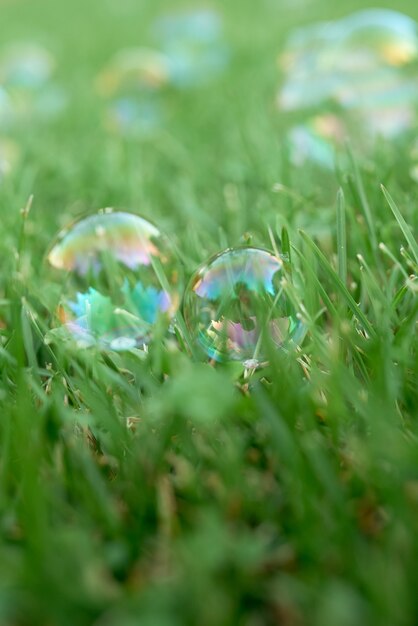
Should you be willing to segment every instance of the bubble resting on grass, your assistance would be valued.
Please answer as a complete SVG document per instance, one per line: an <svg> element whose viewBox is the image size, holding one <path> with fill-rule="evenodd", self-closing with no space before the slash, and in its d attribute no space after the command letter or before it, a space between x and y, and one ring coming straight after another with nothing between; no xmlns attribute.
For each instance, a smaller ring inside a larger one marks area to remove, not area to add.
<svg viewBox="0 0 418 626"><path fill-rule="evenodd" d="M190 281L185 293L183 306L184 316L189 332L209 357L219 361L238 360L244 362L251 360L265 360L265 349L269 342L279 348L301 340L303 328L282 288L283 264L281 260L266 250L249 247L242 247L227 250L214 257L196 271Z"/></svg>
<svg viewBox="0 0 418 626"><path fill-rule="evenodd" d="M97 214L81 219L62 232L48 254L48 261L56 269L67 273L60 278L63 282L63 296L59 311L60 320L81 347L96 346L103 349L123 350L146 345L152 337L155 326L161 318L168 324L176 311L179 299L177 293L178 274L170 247L166 239L153 224L134 214L108 209Z"/></svg>
<svg viewBox="0 0 418 626"><path fill-rule="evenodd" d="M418 105L418 26L414 20L396 11L372 9L358 12L336 21L316 24L296 30L290 38L279 62L285 73L284 83L278 95L278 105L281 111L304 116L305 121L299 122L299 129L305 127L305 134L311 133L319 110L323 114L340 118L335 133L331 138L326 128L317 130L315 142L311 146L311 159L321 162L324 144L316 139L321 138L326 142L341 144L342 138L349 136L367 148L378 136L394 139L412 128L415 122L415 112ZM298 151L297 142L294 146L294 153ZM298 158L302 160L303 149Z"/></svg>

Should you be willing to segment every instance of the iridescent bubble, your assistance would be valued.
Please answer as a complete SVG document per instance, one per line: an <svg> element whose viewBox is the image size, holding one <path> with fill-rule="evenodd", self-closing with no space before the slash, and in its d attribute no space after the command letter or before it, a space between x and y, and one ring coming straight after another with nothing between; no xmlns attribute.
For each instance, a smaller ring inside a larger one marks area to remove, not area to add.
<svg viewBox="0 0 418 626"><path fill-rule="evenodd" d="M142 98L120 98L112 101L107 107L105 112L104 121L105 127L110 131L119 135L130 137L145 137L154 133L161 127L164 117L161 103L155 98L149 96Z"/></svg>
<svg viewBox="0 0 418 626"><path fill-rule="evenodd" d="M12 44L3 50L0 54L0 83L9 88L15 88L29 90L36 90L46 84L51 77L54 67L54 62L52 57L48 51L38 44L29 42Z"/></svg>
<svg viewBox="0 0 418 626"><path fill-rule="evenodd" d="M164 119L164 113L158 92L168 83L168 63L164 55L154 50L146 48L129 48L118 52L109 64L99 75L96 82L98 91L107 102L104 114L104 123L106 128L112 132L122 135L138 137L150 135L161 127Z"/></svg>
<svg viewBox="0 0 418 626"><path fill-rule="evenodd" d="M218 361L237 360L244 362L255 360L261 361L265 358L266 348L269 342L278 347L285 347L300 340L303 334L303 328L290 302L283 289L282 280L284 276L282 260L266 250L252 247L243 247L226 250L215 256L194 273L185 291L183 306L185 321L191 335L209 357Z"/></svg>
<svg viewBox="0 0 418 626"><path fill-rule="evenodd" d="M159 321L168 323L178 307L178 272L170 245L157 227L137 215L105 209L97 214L91 215L76 222L62 232L48 254L48 261L56 270L61 270L59 278L63 286L59 317L65 328L82 346L95 346L106 350L122 350L147 345L152 337L154 328Z"/></svg>
<svg viewBox="0 0 418 626"><path fill-rule="evenodd" d="M229 61L229 50L224 39L222 21L220 17L216 12L208 10L196 10L192 11L174 13L161 17L156 23L154 29L158 44L167 59L170 84L178 88L187 88L208 83L221 74L227 66Z"/></svg>
<svg viewBox="0 0 418 626"><path fill-rule="evenodd" d="M61 114L68 104L68 96L62 88L53 83L52 79L55 63L50 53L40 45L28 42L13 44L0 51L0 84L4 87L7 98L8 114L7 121L2 124L8 127L18 125L22 122L32 121L35 117L37 121L49 121ZM2 109L4 109L4 94L0 94L0 126L2 121Z"/></svg>
<svg viewBox="0 0 418 626"><path fill-rule="evenodd" d="M96 82L99 93L104 97L131 96L146 90L158 90L168 82L168 61L164 54L149 48L140 47L136 48L128 48L120 50L98 76Z"/></svg>
<svg viewBox="0 0 418 626"><path fill-rule="evenodd" d="M342 144L345 134L345 130L340 120L334 115L329 114L327 115L318 115L310 119L305 123L292 127L288 134L288 140L290 152L290 159L293 164L297 166L301 166L309 159L317 165L326 169L334 169L336 158L336 148Z"/></svg>
<svg viewBox="0 0 418 626"><path fill-rule="evenodd" d="M411 129L415 124L418 101L418 27L415 21L403 14L389 10L372 9L358 12L340 20L316 24L297 30L290 37L280 62L285 74L285 79L278 95L278 106L283 113L296 114L308 116L308 126L312 126L312 121L319 113L338 117L339 121L333 139L340 143L342 134L356 140L362 148L367 148L377 136L393 139ZM326 132L318 131L318 135L326 141L330 139Z"/></svg>

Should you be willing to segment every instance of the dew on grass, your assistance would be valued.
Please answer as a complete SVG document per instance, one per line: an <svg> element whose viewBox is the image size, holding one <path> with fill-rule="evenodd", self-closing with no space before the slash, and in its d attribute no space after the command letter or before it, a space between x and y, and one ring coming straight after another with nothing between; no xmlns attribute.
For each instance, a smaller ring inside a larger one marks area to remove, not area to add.
<svg viewBox="0 0 418 626"><path fill-rule="evenodd" d="M170 85L179 88L187 88L199 86L209 83L223 73L229 63L229 50L224 38L222 21L220 15L214 11L200 9L166 14L157 20L154 26L154 31L157 44L167 59Z"/></svg>
<svg viewBox="0 0 418 626"><path fill-rule="evenodd" d="M186 288L183 305L185 321L191 335L209 357L218 361L238 360L244 362L259 362L265 359L265 350L269 343L277 347L285 347L300 340L302 336L302 326L282 287L283 263L281 259L266 250L252 247L241 247L226 250L215 256L195 272Z"/></svg>
<svg viewBox="0 0 418 626"><path fill-rule="evenodd" d="M152 338L155 327L160 321L168 325L178 306L178 272L170 244L158 228L146 220L132 213L107 209L79 220L60 233L48 254L48 261L56 270L62 286L62 297L59 309L59 318L64 327L80 346L96 346L101 349L120 351L136 347L141 348L147 345Z"/></svg>
<svg viewBox="0 0 418 626"><path fill-rule="evenodd" d="M291 35L279 60L284 74L284 81L278 95L278 106L282 113L303 116L308 127L319 113L340 118L332 138L335 143L341 143L341 138L348 136L365 148L378 137L396 139L415 125L415 110L418 104L417 62L418 58L418 26L415 21L399 12L380 9L371 9L357 12L339 20L311 25L297 30ZM325 127L315 133L326 142L331 140ZM314 148L313 159L318 151Z"/></svg>

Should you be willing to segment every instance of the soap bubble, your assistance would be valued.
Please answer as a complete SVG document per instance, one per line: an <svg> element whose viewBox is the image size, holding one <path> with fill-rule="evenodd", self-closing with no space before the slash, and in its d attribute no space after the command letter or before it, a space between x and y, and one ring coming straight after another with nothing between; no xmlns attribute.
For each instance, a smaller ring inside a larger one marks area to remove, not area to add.
<svg viewBox="0 0 418 626"><path fill-rule="evenodd" d="M147 48L127 48L118 52L99 75L96 82L97 90L107 103L103 118L105 127L112 132L122 135L140 137L151 134L162 126L164 115L159 93L168 81L168 62L164 55L154 50Z"/></svg>
<svg viewBox="0 0 418 626"><path fill-rule="evenodd" d="M163 54L150 48L136 47L119 50L97 77L97 89L102 96L107 97L135 95L139 92L157 90L166 84L168 80L168 61Z"/></svg>
<svg viewBox="0 0 418 626"><path fill-rule="evenodd" d="M37 90L46 84L51 78L55 64L53 59L49 52L41 46L35 43L26 42L28 43L18 43L12 44L1 51L0 56L0 84L12 89Z"/></svg>
<svg viewBox="0 0 418 626"><path fill-rule="evenodd" d="M409 17L395 11L374 9L358 12L336 21L316 24L296 30L290 38L279 61L286 77L278 95L278 106L281 111L291 116L303 116L307 129L312 129L319 114L339 118L339 124L334 126L336 132L330 136L325 127L316 131L316 137L340 146L344 137L352 137L363 148L368 148L377 137L395 139L412 128L415 124L418 101L418 25ZM313 161L317 151L314 146Z"/></svg>
<svg viewBox="0 0 418 626"><path fill-rule="evenodd" d="M62 285L62 299L59 311L60 320L80 346L96 346L101 349L118 351L147 345L151 339L156 324L161 320L168 322L173 317L178 305L178 273L170 245L159 229L145 219L131 213L106 209L97 214L91 215L76 222L61 232L48 254L48 263L61 272L58 277Z"/></svg>
<svg viewBox="0 0 418 626"><path fill-rule="evenodd" d="M318 115L311 118L305 123L293 126L288 133L288 141L290 153L290 159L293 164L297 166L302 166L308 159L326 169L333 169L336 161L336 157L334 149L335 145L341 144L344 138L344 128L337 116L330 114L325 115Z"/></svg>
<svg viewBox="0 0 418 626"><path fill-rule="evenodd" d="M222 22L220 17L216 12L209 10L193 10L165 15L156 21L154 31L158 45L167 59L170 84L178 88L188 88L206 84L216 78L226 69L229 59L229 50L224 40Z"/></svg>
<svg viewBox="0 0 418 626"><path fill-rule="evenodd" d="M221 252L199 268L192 277L185 291L183 308L186 324L192 336L208 356L218 361L237 360L244 362L261 361L265 358L265 349L268 342L279 347L286 347L301 340L303 328L290 302L283 289L282 280L284 276L282 260L266 250L252 247L240 247Z"/></svg>
<svg viewBox="0 0 418 626"><path fill-rule="evenodd" d="M0 50L0 84L4 89L0 94L0 127L9 127L19 125L20 122L32 122L34 118L48 121L59 116L68 104L68 98L64 90L52 81L55 64L53 57L48 51L38 44L30 42L12 44Z"/></svg>

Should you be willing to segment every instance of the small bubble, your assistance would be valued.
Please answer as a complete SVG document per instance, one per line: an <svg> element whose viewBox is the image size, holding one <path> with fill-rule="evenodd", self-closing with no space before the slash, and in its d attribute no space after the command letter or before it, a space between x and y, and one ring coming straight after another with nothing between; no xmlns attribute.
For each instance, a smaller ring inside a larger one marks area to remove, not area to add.
<svg viewBox="0 0 418 626"><path fill-rule="evenodd" d="M280 284L283 268L282 260L266 250L246 246L227 250L215 256L194 273L185 292L183 307L185 321L192 336L209 357L219 361L237 360L244 362L258 362L264 358L266 346L270 343L280 348L300 340L303 334L303 326L297 318L293 308Z"/></svg>
<svg viewBox="0 0 418 626"><path fill-rule="evenodd" d="M153 329L159 318L165 318L168 325L178 306L178 270L169 242L153 224L134 214L120 211L101 212L79 220L65 229L49 251L48 261L57 271L57 280L62 284L62 296L58 316L61 322L81 347L96 346L102 349L125 350L146 345L152 337Z"/></svg>

